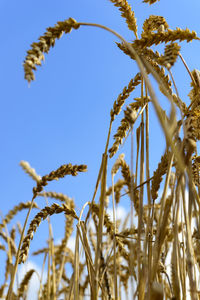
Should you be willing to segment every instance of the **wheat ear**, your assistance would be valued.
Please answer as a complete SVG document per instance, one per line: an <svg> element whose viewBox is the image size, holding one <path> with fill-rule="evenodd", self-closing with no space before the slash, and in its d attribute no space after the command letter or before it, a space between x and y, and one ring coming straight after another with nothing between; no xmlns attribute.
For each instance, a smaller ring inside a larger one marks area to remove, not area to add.
<svg viewBox="0 0 200 300"><path fill-rule="evenodd" d="M3 224L0 224L0 229L4 227L6 226L4 225L10 223L10 221L14 218L16 214L24 209L26 209L30 208L31 204L31 201L29 201L25 203L23 202L22 202L17 205L11 210L8 213L4 218L3 220ZM36 204L34 201L32 208L38 208L37 202Z"/></svg>
<svg viewBox="0 0 200 300"><path fill-rule="evenodd" d="M36 173L35 169L31 167L29 163L26 161L22 161L21 160L20 165L23 169L25 172L26 173L34 180L37 182L40 180L41 180L41 176L40 176Z"/></svg>
<svg viewBox="0 0 200 300"><path fill-rule="evenodd" d="M114 103L110 113L111 119L112 120L114 120L115 116L119 114L123 105L125 101L130 95L130 94L136 87L136 86L140 84L141 80L141 74L139 73L137 73L134 78L130 81L127 87L125 86L122 92L123 93L120 93L117 99Z"/></svg>
<svg viewBox="0 0 200 300"><path fill-rule="evenodd" d="M22 247L21 247L19 259L19 263L25 262L27 258L30 244L30 241L31 239L32 241L34 232L36 231L42 220L44 220L49 216L63 212L68 215L72 216L74 218L78 219L78 218L74 210L74 209L69 208L67 205L63 204L60 207L58 204L54 203L53 205L49 207L47 206L38 213L31 222L26 236L23 241Z"/></svg>
<svg viewBox="0 0 200 300"><path fill-rule="evenodd" d="M143 0L144 3L148 3L150 5L155 3L156 2L161 1L159 0Z"/></svg>
<svg viewBox="0 0 200 300"><path fill-rule="evenodd" d="M28 286L29 282L30 281L32 276L35 271L36 270L32 269L28 271L25 275L18 289L18 290L17 294L19 298L22 297L23 297L24 293L26 290Z"/></svg>
<svg viewBox="0 0 200 300"><path fill-rule="evenodd" d="M164 17L155 15L150 15L149 18L146 19L143 24L143 31L141 35L142 36L148 35L151 32L155 30L157 30L159 32L165 31L169 27Z"/></svg>
<svg viewBox="0 0 200 300"><path fill-rule="evenodd" d="M30 46L33 48L27 51L27 55L25 59L24 64L25 79L29 82L30 82L35 79L34 75L33 70L36 70L36 65L41 65L41 61L44 60L44 53L48 53L50 49L50 48L54 46L56 39L58 39L61 37L63 33L69 33L72 29L78 29L80 25L79 25L74 19L70 18L69 19L62 22L59 21L54 27L49 27L43 36L40 36L39 41L39 42L34 43Z"/></svg>
<svg viewBox="0 0 200 300"><path fill-rule="evenodd" d="M154 33L150 33L147 35L142 35L144 36L140 39L136 40L132 43L133 46L137 48L140 47L149 47L153 45L157 45L164 42L164 43L176 41L177 40L182 41L186 40L185 41L189 42L195 39L195 40L199 40L195 31L191 31L188 29L184 29L178 28L174 30L168 29L167 31L163 32Z"/></svg>
<svg viewBox="0 0 200 300"><path fill-rule="evenodd" d="M39 193L38 196L47 197L59 200L62 202L65 202L66 204L72 201L73 200L66 195L62 193L60 193L48 191L48 192Z"/></svg>
<svg viewBox="0 0 200 300"><path fill-rule="evenodd" d="M117 7L119 7L119 9L121 12L121 16L126 19L126 23L127 23L129 29L133 31L136 37L137 38L138 38L137 31L137 25L135 16L134 11L132 11L131 7L126 0L109 0Z"/></svg>

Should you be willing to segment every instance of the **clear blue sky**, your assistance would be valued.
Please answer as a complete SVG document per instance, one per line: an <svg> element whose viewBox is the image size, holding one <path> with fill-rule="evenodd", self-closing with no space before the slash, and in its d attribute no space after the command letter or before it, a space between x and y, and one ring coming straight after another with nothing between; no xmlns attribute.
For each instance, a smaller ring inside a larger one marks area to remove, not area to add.
<svg viewBox="0 0 200 300"><path fill-rule="evenodd" d="M75 199L78 214L85 201L90 201L95 184L98 170L105 144L109 122L109 113L114 101L123 88L138 71L136 64L120 51L115 44L116 38L109 33L96 28L82 28L62 37L45 57L45 62L36 72L36 81L32 82L30 88L24 78L22 64L31 43L37 41L38 37L44 33L46 27L53 26L56 22L72 17L78 21L93 22L105 25L115 30L130 41L134 38L132 33L128 29L117 8L107 0L73 0L13 1L1 0L0 5L1 39L1 54L0 83L1 88L0 131L1 146L0 151L0 157L1 211L5 214L17 203L30 200L32 196L33 181L22 171L19 165L20 160L26 160L35 168L40 175L44 175L57 168L63 163L88 164L88 172L73 178L66 178L54 183L50 183L47 190L62 192ZM164 16L172 29L179 27L195 30L200 37L199 13L200 9L200 2L196 0L191 1L181 0L163 0L151 6L143 3L139 0L135 1L129 1L134 10L138 21L138 32L141 33L143 21L151 14ZM153 128L151 132L151 167L156 167L160 155L165 147L163 138L154 114L149 118ZM182 42L182 53L192 71L195 68L200 69L199 42L195 41L188 44ZM189 91L189 76L180 62L174 72L181 97L188 103L187 95ZM40 234L36 233L37 243L30 250L45 246L45 242L48 238L45 234L44 227L41 226ZM54 230L55 235L58 239L63 231L63 218L59 217ZM112 137L115 132L122 114L113 126ZM42 208L45 204L41 197L38 202ZM24 214L20 214L18 218L22 221ZM164 106L167 101L162 99ZM110 165L117 157L115 156ZM138 96L135 92L134 97Z"/></svg>

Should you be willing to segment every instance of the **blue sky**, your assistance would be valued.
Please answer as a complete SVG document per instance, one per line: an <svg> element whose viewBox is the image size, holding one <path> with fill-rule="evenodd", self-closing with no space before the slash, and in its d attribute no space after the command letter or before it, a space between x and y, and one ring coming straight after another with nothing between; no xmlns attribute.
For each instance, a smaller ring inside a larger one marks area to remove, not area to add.
<svg viewBox="0 0 200 300"><path fill-rule="evenodd" d="M1 187L1 204L0 209L4 215L18 202L31 200L32 195L33 181L21 169L18 163L22 160L26 160L35 168L40 175L44 175L66 163L79 164L88 164L88 172L73 178L66 178L54 183L50 183L47 189L64 193L74 198L78 214L85 202L91 200L104 147L108 129L110 111L114 101L123 88L138 71L136 64L120 51L115 44L116 38L109 33L96 28L86 27L82 28L62 37L45 57L45 62L36 72L36 81L32 82L29 88L24 78L22 64L31 43L35 41L45 32L45 28L52 26L57 22L72 17L79 21L100 23L113 29L130 41L135 37L128 29L117 8L107 0L41 1L12 1L0 0L1 40L1 63L0 74L1 92L0 129L1 144L0 157L1 173L0 177ZM138 1L129 1L134 10L138 23L138 31L140 35L144 20L151 14L164 16L172 30L178 27L195 30L200 37L199 17L200 5L199 0L187 1L162 0L151 6ZM165 147L164 140L155 116L151 110L150 120L151 128L151 156L151 168L155 168ZM200 69L200 61L199 54L200 44L197 40L191 43L181 43L183 55L191 70L195 68ZM179 90L180 96L188 103L188 98L190 78L182 65L179 61L173 71ZM47 239L46 227L42 225L31 250L44 246ZM57 239L63 234L63 217L54 217L57 221L54 232ZM122 113L114 124L112 134L113 136L121 118ZM22 212L15 220L23 221L24 216ZM38 199L39 204L42 208L45 204L43 199ZM127 148L119 149L123 153L130 145L128 140ZM164 108L167 101L161 97ZM110 167L117 156L108 163ZM137 92L131 97L137 97ZM127 162L131 161L127 155Z"/></svg>

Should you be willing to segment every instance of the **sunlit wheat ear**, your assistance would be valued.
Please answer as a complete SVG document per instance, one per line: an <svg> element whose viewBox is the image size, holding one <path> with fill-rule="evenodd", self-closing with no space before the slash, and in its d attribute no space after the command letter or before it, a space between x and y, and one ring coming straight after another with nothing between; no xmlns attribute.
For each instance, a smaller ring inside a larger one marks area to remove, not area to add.
<svg viewBox="0 0 200 300"><path fill-rule="evenodd" d="M191 72L192 78L193 79L190 84L192 88L192 89L189 94L188 96L190 97L191 102L194 102L195 100L195 98L198 94L199 96L200 82L200 71L197 69L195 69Z"/></svg>
<svg viewBox="0 0 200 300"><path fill-rule="evenodd" d="M191 31L188 29L184 29L178 28L174 30L168 29L167 31L163 32L153 33L149 33L149 34L142 37L141 39L135 40L132 44L137 50L137 47L149 47L153 45L157 45L161 43L166 43L171 41L172 42L177 40L181 41L185 41L189 42L193 40L199 40L195 31Z"/></svg>
<svg viewBox="0 0 200 300"><path fill-rule="evenodd" d="M115 201L117 205L120 201L121 195L121 191L123 188L125 184L125 181L123 179L119 179L115 184L114 187ZM112 191L112 187L111 187L107 190L106 195L111 195Z"/></svg>
<svg viewBox="0 0 200 300"><path fill-rule="evenodd" d="M179 43L170 43L170 44L165 46L164 55L160 57L159 63L167 67L167 69L169 69L173 66L176 61L181 47L177 44Z"/></svg>
<svg viewBox="0 0 200 300"><path fill-rule="evenodd" d="M200 71L196 69L195 68L192 72L192 74L196 83L196 86L200 87ZM193 83L192 81L191 86Z"/></svg>
<svg viewBox="0 0 200 300"><path fill-rule="evenodd" d="M127 109L125 111L124 109L124 114L125 118L129 123L131 127L133 126L137 118L137 111L134 106L132 108L131 104L125 108Z"/></svg>
<svg viewBox="0 0 200 300"><path fill-rule="evenodd" d="M194 79L194 83L192 80L191 85L192 89L191 90L188 96L189 96L190 100L191 100L191 104L190 105L192 110L200 105L200 71L196 69L195 69L191 72Z"/></svg>
<svg viewBox="0 0 200 300"><path fill-rule="evenodd" d="M73 200L66 195L62 193L60 193L48 191L48 192L39 193L38 196L46 197L56 199L62 201L60 202L65 202L66 204L71 202Z"/></svg>
<svg viewBox="0 0 200 300"><path fill-rule="evenodd" d="M27 290L29 282L30 281L32 276L35 271L36 270L32 269L28 271L25 275L18 289L17 294L17 295L19 298L24 296L24 294Z"/></svg>
<svg viewBox="0 0 200 300"><path fill-rule="evenodd" d="M130 189L131 180L131 176L130 169L128 165L124 159L124 154L120 154L118 158L113 166L112 170L112 174L116 174L119 168L121 167L121 171L124 179L124 184Z"/></svg>
<svg viewBox="0 0 200 300"><path fill-rule="evenodd" d="M200 140L200 108L198 107L196 107L192 112L191 114L192 116L193 133L194 136L197 141Z"/></svg>
<svg viewBox="0 0 200 300"><path fill-rule="evenodd" d="M48 253L49 249L50 248L45 247L45 248L40 249L31 253L33 254L31 255L36 256L42 254Z"/></svg>
<svg viewBox="0 0 200 300"><path fill-rule="evenodd" d="M161 92L165 95L166 95L166 93L163 87L165 87L165 88L170 95L172 95L172 83L168 74L166 76L165 72L165 68L163 67L161 67L156 63L152 61L150 61L150 63L154 68L162 81L162 85L159 85L159 88Z"/></svg>
<svg viewBox="0 0 200 300"><path fill-rule="evenodd" d="M200 184L200 156L195 156L191 159L193 159L192 168L192 170L193 180L196 186L199 186Z"/></svg>
<svg viewBox="0 0 200 300"><path fill-rule="evenodd" d="M121 143L122 145L123 140L126 136L127 132L130 128L130 121L128 117L129 115L130 117L130 111L131 111L135 118L136 121L137 115L136 113L141 105L139 102L135 102L131 104L130 104L126 110L127 111L129 111L129 113L125 113L125 117L121 120L121 124L118 129L116 134L114 136L115 141L113 145L109 150L109 156L110 158L113 157L116 152L117 152L120 145Z"/></svg>
<svg viewBox="0 0 200 300"><path fill-rule="evenodd" d="M64 213L73 217L74 218L78 219L78 218L74 210L70 208L64 204L61 205L63 206L59 206L59 205L54 203L52 206L48 207L47 206L38 213L31 222L29 228L27 232L27 234L24 239L23 242L20 252L19 263L25 262L27 258L30 244L30 240L34 239L33 238L34 232L36 231L42 220L44 220L49 216L60 213L64 212Z"/></svg>
<svg viewBox="0 0 200 300"><path fill-rule="evenodd" d="M151 193L152 197L153 200L157 199L161 181L162 181L162 177L165 173L166 174L169 162L170 151L166 151L164 155L161 157L161 161L158 165L157 169L154 172L151 189Z"/></svg>
<svg viewBox="0 0 200 300"><path fill-rule="evenodd" d="M158 51L155 51L155 52L150 48L146 48L146 47L144 48L137 48L137 53L141 55L141 56L145 56L148 61L150 59L156 61L160 58L160 55ZM136 58L132 52L122 43L116 43L119 49L121 50L127 55L134 60L136 60Z"/></svg>
<svg viewBox="0 0 200 300"><path fill-rule="evenodd" d="M8 213L5 217L3 221L4 221L5 224L11 223L9 222L14 218L17 213L25 209L26 209L30 208L31 204L31 202L29 201L25 203L23 202L22 202L17 205L11 210ZM33 206L33 208L38 208L37 202L36 204L34 201ZM0 224L0 229L4 227L5 226L4 224Z"/></svg>
<svg viewBox="0 0 200 300"><path fill-rule="evenodd" d="M39 182L37 182L37 186L33 188L33 193L35 196L44 189L42 188L48 184L48 181L57 180L66 176L67 175L77 176L78 172L86 172L87 170L87 166L85 165L78 165L66 164L68 165L63 165L57 169L58 170L53 171L47 175L43 176Z"/></svg>
<svg viewBox="0 0 200 300"><path fill-rule="evenodd" d="M31 167L29 163L25 161L21 161L20 164L20 165L23 169L31 178L37 182L41 180L41 176L40 176L36 173L35 169Z"/></svg>
<svg viewBox="0 0 200 300"><path fill-rule="evenodd" d="M122 155L121 153L115 162L112 168L111 173L114 175L117 173L120 167L125 155L123 152Z"/></svg>
<svg viewBox="0 0 200 300"><path fill-rule="evenodd" d="M121 168L122 175L124 179L125 183L127 186L130 192L131 180L131 172L129 166L124 159L122 159L120 164Z"/></svg>
<svg viewBox="0 0 200 300"><path fill-rule="evenodd" d="M121 190L125 184L125 181L122 179L120 179L115 183L114 188L114 192L117 192L119 188L120 191ZM110 196L112 193L112 186L111 186L107 189L106 194L106 196Z"/></svg>
<svg viewBox="0 0 200 300"><path fill-rule="evenodd" d="M112 221L110 221L110 218L108 214L106 213L104 213L104 226L106 227L107 233L111 236L109 237L113 238L114 232L114 225ZM128 254L123 244L120 240L121 239L116 238L116 243L118 247L119 251L123 256L124 257L128 259ZM91 204L91 208L93 213L98 217L99 217L99 206L96 204Z"/></svg>
<svg viewBox="0 0 200 300"><path fill-rule="evenodd" d="M29 82L30 82L35 79L34 75L33 70L36 70L36 65L41 65L41 61L44 60L44 53L48 53L51 47L53 47L57 38L58 40L62 35L64 33L69 33L73 29L78 29L80 25L74 20L74 19L70 18L66 20L61 22L60 21L53 27L48 27L46 33L45 31L44 35L39 37L39 42L34 43L31 45L32 49L27 51L27 55L24 62L23 67L24 65L25 79Z"/></svg>
<svg viewBox="0 0 200 300"><path fill-rule="evenodd" d="M109 157L112 158L117 151L118 151L119 147L122 143L123 140L126 136L127 132L130 128L129 122L124 118L121 120L121 124L118 128L117 132L114 136L115 141L111 148L109 150Z"/></svg>
<svg viewBox="0 0 200 300"><path fill-rule="evenodd" d="M128 191L130 194L131 190L131 174L130 169L128 165L122 156L119 156L118 160L116 160L116 164L117 168L121 167L121 172L124 179L124 183L119 182L120 186L119 187L119 192L120 192L122 184L127 186L128 187ZM139 202L139 191L135 189L133 191L133 201L134 207L136 211L137 212L138 212ZM118 203L119 199L120 198L116 198L116 203ZM119 193L118 195L114 195L117 197L121 196L120 195ZM117 186L116 187L117 189Z"/></svg>
<svg viewBox="0 0 200 300"><path fill-rule="evenodd" d="M135 77L130 81L127 87L124 87L123 91L119 95L117 99L114 103L110 113L111 119L113 121L115 117L115 116L119 114L123 105L125 101L130 95L130 94L136 87L138 85L141 83L141 74L139 73L137 73Z"/></svg>
<svg viewBox="0 0 200 300"><path fill-rule="evenodd" d="M148 3L150 5L155 3L156 2L161 1L159 0L143 0L144 3Z"/></svg>
<svg viewBox="0 0 200 300"><path fill-rule="evenodd" d="M149 18L144 21L143 26L143 31L141 35L142 37L149 34L151 32L157 30L155 31L161 32L165 31L169 27L164 17L161 16L151 15L150 14Z"/></svg>
<svg viewBox="0 0 200 300"><path fill-rule="evenodd" d="M183 144L185 152L185 156L186 164L188 163L192 155L196 149L197 145L196 144L196 140L194 132L193 120L193 116L191 115L189 115L186 119L184 123L184 135Z"/></svg>
<svg viewBox="0 0 200 300"><path fill-rule="evenodd" d="M126 0L109 0L117 7L119 7L119 9L121 12L121 16L126 19L126 23L127 23L129 29L133 31L137 39L138 35L137 34L137 24L134 11L132 11L131 7Z"/></svg>

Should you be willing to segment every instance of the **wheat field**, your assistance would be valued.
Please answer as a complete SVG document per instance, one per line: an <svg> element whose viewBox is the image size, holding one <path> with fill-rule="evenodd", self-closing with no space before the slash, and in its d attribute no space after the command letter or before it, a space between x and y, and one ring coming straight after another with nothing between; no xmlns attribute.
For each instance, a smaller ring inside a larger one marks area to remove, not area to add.
<svg viewBox="0 0 200 300"><path fill-rule="evenodd" d="M141 300L166 299L199 299L200 251L199 235L200 207L200 155L198 155L198 143L200 136L200 71L196 69L191 70L181 52L182 42L190 42L191 50L194 42L198 45L200 39L194 30L186 28L172 28L164 17L152 14L144 21L140 32L133 6L125 0L110 0L114 8L120 11L122 21L127 24L127 31L131 31L134 38L131 42L111 28L100 24L76 20L72 17L65 20L59 20L54 26L50 25L30 47L25 55L23 66L25 80L31 85L35 79L37 67L42 65L47 55L63 36L67 37L80 29L91 27L111 35L118 50L129 57L130 63L135 62L137 66L133 77L119 93L110 108L109 127L106 138L92 198L87 200L81 209L77 209L75 200L62 193L46 190L50 182L70 176L76 177L83 173L87 176L88 167L85 163L81 164L65 163L41 176L37 172L27 161L21 160L20 167L33 181L32 197L31 201L17 203L2 218L0 225L0 250L6 254L5 269L3 283L0 287L0 299L27 299L32 275L37 274L40 284L36 299L73 299L110 300L137 299ZM44 247L40 247L31 255L44 257L41 275L33 268L27 271L19 284L18 279L19 266L29 261L32 240L37 239L37 230L43 222L48 222L48 231L44 239ZM150 130L154 130L149 119L153 108L165 140L164 151L158 159L158 163L153 170L151 166ZM181 63L190 81L190 92L181 99L174 74L177 62ZM63 224L64 234L60 243L55 242L52 219L55 215L63 215L65 220ZM24 209L26 213L23 223L10 227L15 216ZM126 200L130 205L123 218L117 217L117 212ZM146 5L160 4L155 0L143 0ZM75 247L70 247L69 240L75 236ZM115 131L115 120L119 118L119 126ZM46 201L46 205L41 205L41 197ZM35 213L32 218L32 209Z"/></svg>

